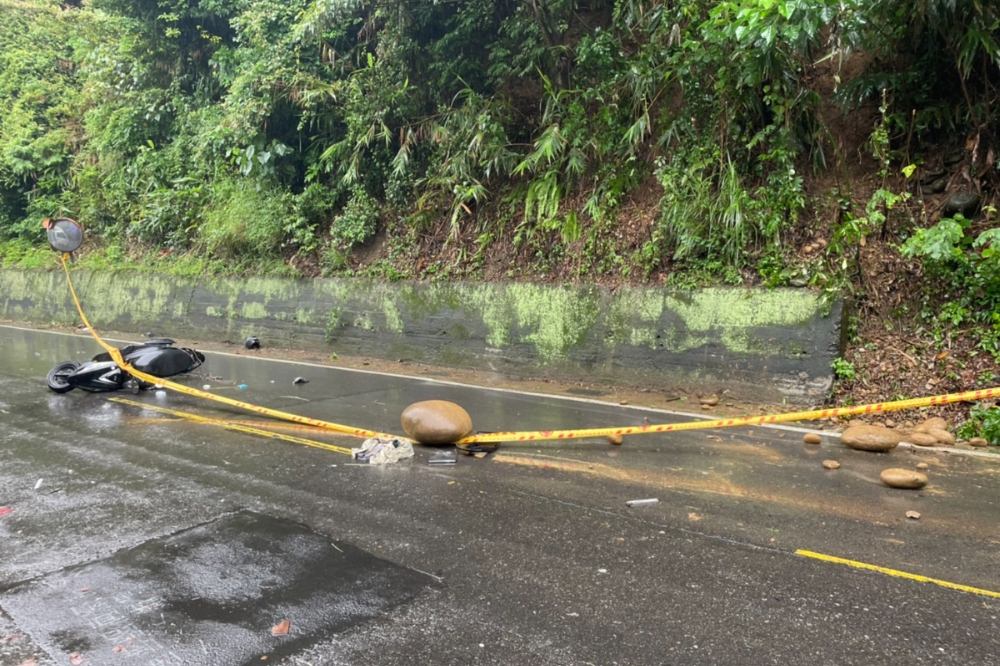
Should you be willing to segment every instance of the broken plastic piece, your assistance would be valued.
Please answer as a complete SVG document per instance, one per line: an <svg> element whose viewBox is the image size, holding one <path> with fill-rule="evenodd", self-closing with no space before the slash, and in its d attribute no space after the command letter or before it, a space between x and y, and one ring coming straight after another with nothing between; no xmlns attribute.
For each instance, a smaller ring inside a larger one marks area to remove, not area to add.
<svg viewBox="0 0 1000 666"><path fill-rule="evenodd" d="M1 516L5 515L14 511L13 507L0 507L0 516Z"/></svg>
<svg viewBox="0 0 1000 666"><path fill-rule="evenodd" d="M246 390L248 387L246 383L237 385L237 389L240 390Z"/></svg>
<svg viewBox="0 0 1000 666"><path fill-rule="evenodd" d="M652 504L658 503L660 499L656 498L650 498L646 499L630 500L625 503L630 507Z"/></svg>
<svg viewBox="0 0 1000 666"><path fill-rule="evenodd" d="M293 384L299 385L300 384L305 384L309 382L309 380L303 377L297 377L293 380Z"/></svg>
<svg viewBox="0 0 1000 666"><path fill-rule="evenodd" d="M441 451L431 455L428 461L428 465L456 465L456 455L454 451Z"/></svg>

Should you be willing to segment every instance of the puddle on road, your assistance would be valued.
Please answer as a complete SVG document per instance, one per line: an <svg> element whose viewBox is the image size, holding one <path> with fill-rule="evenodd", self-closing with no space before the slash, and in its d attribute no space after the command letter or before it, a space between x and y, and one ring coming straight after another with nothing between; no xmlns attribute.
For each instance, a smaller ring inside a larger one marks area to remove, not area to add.
<svg viewBox="0 0 1000 666"><path fill-rule="evenodd" d="M0 592L0 606L59 663L65 663L76 652L89 664L138 664L236 666L291 652L410 601L433 580L426 575L388 562L347 544L338 543L299 524L246 510L118 553L106 559L64 569ZM286 619L291 623L288 635L272 636L271 629Z"/></svg>

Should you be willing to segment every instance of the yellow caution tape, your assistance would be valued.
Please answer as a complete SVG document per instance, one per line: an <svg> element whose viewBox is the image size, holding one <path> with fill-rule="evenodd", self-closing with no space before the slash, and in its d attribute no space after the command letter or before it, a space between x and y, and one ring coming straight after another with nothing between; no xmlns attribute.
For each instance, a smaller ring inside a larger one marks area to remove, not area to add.
<svg viewBox="0 0 1000 666"><path fill-rule="evenodd" d="M599 437L611 435L629 435L727 427L761 425L865 414L872 414L905 409L910 409L987 399L1000 396L1000 387L980 390L864 405L749 417L742 417L680 423L570 430L548 430L528 432L507 432L487 433L466 437L459 442L480 442L554 440Z"/></svg>
<svg viewBox="0 0 1000 666"><path fill-rule="evenodd" d="M984 400L1000 396L1000 386L987 389L880 403L749 417L740 417L666 424L562 430L516 431L483 433L461 438L457 443L563 440L604 437L611 435L632 435L769 424L878 413L943 405L960 402ZM118 349L107 344L100 338L87 319L72 284L67 263L68 255L63 254L62 263L73 299L85 326L94 338L127 373L144 381L162 386L181 393L225 404L279 419L360 437L398 437L397 435L337 424L264 407L203 391L140 372L124 362Z"/></svg>
<svg viewBox="0 0 1000 666"><path fill-rule="evenodd" d="M268 431L236 423L205 417L191 413L149 404L118 397L113 397L109 401L167 414L195 422L222 427L229 430L267 437L282 440L331 451L348 455L352 454L351 449L303 438Z"/></svg>
<svg viewBox="0 0 1000 666"><path fill-rule="evenodd" d="M275 421L262 421L234 419L226 419L225 422L229 424L260 428L269 428L307 432L315 434L322 433L323 429L310 425L304 425ZM338 435L344 433L333 433Z"/></svg>

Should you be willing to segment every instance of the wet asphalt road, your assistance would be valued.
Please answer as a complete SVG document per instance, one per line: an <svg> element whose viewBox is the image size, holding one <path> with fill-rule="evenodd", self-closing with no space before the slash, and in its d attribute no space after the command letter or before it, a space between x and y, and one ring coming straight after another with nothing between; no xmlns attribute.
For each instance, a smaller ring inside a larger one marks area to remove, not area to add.
<svg viewBox="0 0 1000 666"><path fill-rule="evenodd" d="M455 467L429 467L430 448L418 447L416 459L386 469L355 465L344 455L182 421L78 391L56 396L46 389L43 376L56 361L84 359L99 350L90 338L0 327L0 506L9 509L0 518L0 665L68 663L69 647L52 636L47 596L21 604L17 591L50 587L68 572L108 563L246 512L295 523L406 574L414 593L368 617L299 636L292 606L292 648L255 656L213 657L202 662L328 665L403 664L1000 664L1000 599L802 557L799 548L991 591L1000 591L1000 460L902 450L882 455L850 451L831 437L818 447L803 445L798 431L764 428L644 435L615 448L603 440L505 445L488 459L460 458ZM446 399L464 405L480 430L539 429L664 422L685 418L627 406L514 393L383 375L213 354L191 384L211 384L224 395L342 423L398 433L401 409L417 400ZM877 481L884 467L913 467L918 460L929 463L930 486L919 492L888 489ZM138 400L217 418L257 418L177 395L140 395ZM165 659L95 650L81 654L87 664L175 663ZM233 572L220 565L218 580L204 576L205 596L230 579ZM314 438L349 447L360 440L315 434ZM202 595L191 585L173 592L196 603ZM654 496L660 503L629 509L624 502ZM821 469L824 458L842 462L839 471ZM907 509L922 513L919 522L905 519ZM260 618L261 632L270 631L271 619ZM296 375L310 378L306 385L292 385Z"/></svg>

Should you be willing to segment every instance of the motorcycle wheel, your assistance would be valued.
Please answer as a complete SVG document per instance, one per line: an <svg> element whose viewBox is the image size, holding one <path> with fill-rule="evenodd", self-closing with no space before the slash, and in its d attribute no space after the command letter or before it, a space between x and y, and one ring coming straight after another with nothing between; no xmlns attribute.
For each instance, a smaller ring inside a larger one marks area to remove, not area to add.
<svg viewBox="0 0 1000 666"><path fill-rule="evenodd" d="M49 389L56 393L65 393L76 387L68 381L68 376L80 368L80 364L75 362L64 362L57 365L50 370L47 375L47 385Z"/></svg>

